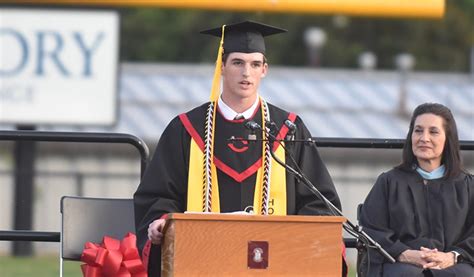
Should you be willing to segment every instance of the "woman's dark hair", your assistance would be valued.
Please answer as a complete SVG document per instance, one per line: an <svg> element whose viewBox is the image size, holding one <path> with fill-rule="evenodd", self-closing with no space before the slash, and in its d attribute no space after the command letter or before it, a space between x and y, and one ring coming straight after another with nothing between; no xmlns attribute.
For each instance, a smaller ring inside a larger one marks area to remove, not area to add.
<svg viewBox="0 0 474 277"><path fill-rule="evenodd" d="M417 117L423 114L433 114L442 118L443 118L443 125L446 136L446 139L442 155L441 163L445 166L445 178L449 178L457 176L463 171L462 166L457 128L455 120L449 108L443 105L436 103L425 103L416 107L411 118L409 129L404 146L402 163L397 167L407 169L412 169L414 165L418 164L417 159L413 153L412 148L412 135Z"/></svg>

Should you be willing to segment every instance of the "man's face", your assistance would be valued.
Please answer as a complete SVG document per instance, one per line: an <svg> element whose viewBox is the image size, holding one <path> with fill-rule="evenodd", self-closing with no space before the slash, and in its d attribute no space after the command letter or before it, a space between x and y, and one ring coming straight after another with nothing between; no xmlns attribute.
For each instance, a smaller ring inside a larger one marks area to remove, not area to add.
<svg viewBox="0 0 474 277"><path fill-rule="evenodd" d="M262 53L246 53L235 52L230 53L226 61L222 66L223 86L223 94L234 99L238 98L240 99L252 97L256 96L261 79L267 74L268 65L264 61L264 57Z"/></svg>

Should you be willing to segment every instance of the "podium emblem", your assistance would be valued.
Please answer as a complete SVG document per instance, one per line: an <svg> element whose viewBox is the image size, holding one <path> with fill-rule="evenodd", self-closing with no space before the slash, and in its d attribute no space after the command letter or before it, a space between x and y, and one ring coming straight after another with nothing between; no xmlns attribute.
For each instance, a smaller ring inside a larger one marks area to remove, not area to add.
<svg viewBox="0 0 474 277"><path fill-rule="evenodd" d="M249 241L248 244L248 268L251 269L265 269L268 267L269 247L268 242L266 241Z"/></svg>

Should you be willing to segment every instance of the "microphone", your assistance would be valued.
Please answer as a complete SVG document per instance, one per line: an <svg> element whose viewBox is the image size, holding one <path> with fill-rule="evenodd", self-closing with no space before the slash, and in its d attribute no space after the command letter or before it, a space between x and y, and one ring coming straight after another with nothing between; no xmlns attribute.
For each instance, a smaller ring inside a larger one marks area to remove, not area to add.
<svg viewBox="0 0 474 277"><path fill-rule="evenodd" d="M320 199L321 199L332 215L345 217L346 221L343 225L344 230L364 243L369 248L374 248L383 256L392 263L397 262L382 246L373 239L359 226L354 224L333 204L320 192L304 174L303 170L298 165L291 153L288 149L281 145L288 156L294 164L295 168L290 166L278 158L270 146L270 153L273 159L296 177L299 181L305 185L308 190L309 190ZM287 119L284 123L289 129L289 133L293 136L297 129L297 125ZM270 138L277 140L270 132L267 132ZM311 145L315 148L315 144ZM267 130L261 130L265 132Z"/></svg>
<svg viewBox="0 0 474 277"><path fill-rule="evenodd" d="M362 227L354 224L333 204L320 192L304 174L303 170L298 165L290 151L272 134L271 129L273 129L275 124L270 122L265 123L266 128L262 128L259 124L253 121L249 121L244 124L244 126L251 131L247 139L255 141L256 139L255 131L259 130L266 133L269 137L269 141L278 141L284 149L285 153L291 160L295 164L295 169L278 158L270 146L270 153L273 159L296 177L306 188L320 199L328 209L331 214L344 217L347 221L343 224L343 228L350 234L357 238L370 248L374 248L383 256L392 263L397 262L391 255L366 233L363 231ZM284 124L289 129L288 134L294 141L294 135L298 126L289 120L285 120ZM308 142L312 142L311 146L315 147L314 140L308 140Z"/></svg>
<svg viewBox="0 0 474 277"><path fill-rule="evenodd" d="M260 130L262 129L260 125L254 121L247 121L244 125L246 128L252 131Z"/></svg>
<svg viewBox="0 0 474 277"><path fill-rule="evenodd" d="M286 136L286 140L294 140L295 136L294 136L296 132L297 128L296 124L295 124L291 121L288 119L284 121L285 126L288 127L289 130Z"/></svg>
<svg viewBox="0 0 474 277"><path fill-rule="evenodd" d="M265 126L269 129L269 133L276 137L278 133L278 128L275 122L271 121L267 121L266 123L265 121Z"/></svg>
<svg viewBox="0 0 474 277"><path fill-rule="evenodd" d="M244 124L245 128L246 128L250 130L250 132L248 136L248 140L250 141L254 141L257 140L257 135L256 137L255 131L260 130L262 130L262 128L259 124L254 121L248 121Z"/></svg>
<svg viewBox="0 0 474 277"><path fill-rule="evenodd" d="M288 119L286 120L285 120L284 124L288 127L289 131L289 133L293 135L293 133L294 135L297 129L297 125L293 123L293 122Z"/></svg>

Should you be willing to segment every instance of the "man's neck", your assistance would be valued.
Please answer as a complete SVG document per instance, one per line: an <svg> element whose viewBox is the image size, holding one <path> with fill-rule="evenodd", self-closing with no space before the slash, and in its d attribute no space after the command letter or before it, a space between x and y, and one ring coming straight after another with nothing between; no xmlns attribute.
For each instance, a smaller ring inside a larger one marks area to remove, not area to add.
<svg viewBox="0 0 474 277"><path fill-rule="evenodd" d="M233 97L223 94L222 93L222 98L223 102L227 105L233 110L238 113L241 113L247 110L255 103L257 96L258 95L254 95L251 97L245 98Z"/></svg>

